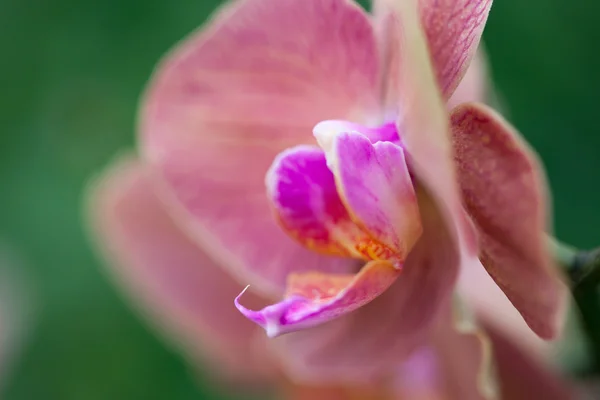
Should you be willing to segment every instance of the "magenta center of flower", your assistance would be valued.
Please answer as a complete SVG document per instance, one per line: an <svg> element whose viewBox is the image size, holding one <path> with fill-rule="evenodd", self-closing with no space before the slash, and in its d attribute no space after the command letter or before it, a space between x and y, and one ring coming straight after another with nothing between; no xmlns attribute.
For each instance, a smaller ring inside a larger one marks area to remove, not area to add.
<svg viewBox="0 0 600 400"><path fill-rule="evenodd" d="M278 155L266 176L267 190L280 224L293 238L314 251L328 255L345 256L365 260L388 260L400 266L420 232L420 224L414 191L395 124L385 124L377 128L370 128L345 121L324 121L315 126L314 133L319 146L298 146L286 150Z"/></svg>
<svg viewBox="0 0 600 400"><path fill-rule="evenodd" d="M313 131L319 146L300 145L286 150L277 156L266 176L267 193L280 225L293 238L306 247L321 254L347 257L363 261L364 265L357 274L329 274L319 271L316 264L314 272L289 274L285 300L257 312L246 309L236 299L236 305L246 316L264 327L271 336L315 325L352 311L374 299L392 284L400 272L406 258L421 234L421 223L416 196L395 125L387 124L377 128L369 128L344 121L325 121L316 125Z"/></svg>

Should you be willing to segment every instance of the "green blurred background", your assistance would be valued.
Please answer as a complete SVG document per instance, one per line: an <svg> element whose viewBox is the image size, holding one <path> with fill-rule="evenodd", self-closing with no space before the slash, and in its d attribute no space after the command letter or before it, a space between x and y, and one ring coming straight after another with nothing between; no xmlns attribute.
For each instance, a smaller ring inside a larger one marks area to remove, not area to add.
<svg viewBox="0 0 600 400"><path fill-rule="evenodd" d="M132 147L137 102L148 76L159 57L182 37L200 25L219 2L214 0L175 0L159 2L144 0L0 0L0 122L0 236L22 255L24 273L30 280L36 306L31 333L14 369L4 397L10 400L178 399L223 398L207 381L199 387L179 357L166 348L127 307L107 280L87 243L80 218L82 190L89 176L104 166L118 150ZM539 152L546 165L553 193L556 232L560 239L581 247L600 245L600 68L600 3L593 0L495 0L485 35L495 81L512 120Z"/></svg>

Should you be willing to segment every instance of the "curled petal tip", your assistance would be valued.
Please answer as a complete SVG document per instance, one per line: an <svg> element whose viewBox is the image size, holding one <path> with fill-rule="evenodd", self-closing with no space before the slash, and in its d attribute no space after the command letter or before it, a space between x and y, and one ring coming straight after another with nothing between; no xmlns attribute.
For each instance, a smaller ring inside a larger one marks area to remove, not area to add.
<svg viewBox="0 0 600 400"><path fill-rule="evenodd" d="M288 283L288 296L278 303L266 307L259 311L249 310L239 304L240 294L235 301L236 306L243 315L263 328L271 338L287 333L314 327L353 311L370 302L386 290L396 279L400 272L387 261L373 261L367 264L357 275L349 274L339 275L335 274L309 273L292 275Z"/></svg>
<svg viewBox="0 0 600 400"><path fill-rule="evenodd" d="M300 328L296 327L287 327L285 316L302 304L307 300L299 296L290 297L281 302L266 307L259 311L251 310L240 304L239 300L249 286L247 286L235 299L236 308L247 318L263 328L269 338L273 338Z"/></svg>
<svg viewBox="0 0 600 400"><path fill-rule="evenodd" d="M235 299L234 303L236 307L245 317L263 327L266 323L265 319L259 312L253 311L241 305L240 300L250 286L251 285L247 285L239 294Z"/></svg>

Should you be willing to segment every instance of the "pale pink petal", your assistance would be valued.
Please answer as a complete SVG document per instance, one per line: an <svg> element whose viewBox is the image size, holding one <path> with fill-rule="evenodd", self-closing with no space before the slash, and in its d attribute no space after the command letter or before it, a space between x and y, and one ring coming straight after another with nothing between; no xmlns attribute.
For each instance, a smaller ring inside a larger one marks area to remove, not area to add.
<svg viewBox="0 0 600 400"><path fill-rule="evenodd" d="M108 261L111 272L121 287L141 309L194 363L211 359L211 369L217 370L230 377L253 381L258 381L270 377L271 367L267 359L266 348L260 346L259 332L254 325L238 313L232 305L232 300L242 288L236 283L182 233L169 217L153 191L147 169L139 162L132 158L120 160L93 185L88 206L91 227L96 243ZM253 305L265 304L263 300L249 293L246 300Z"/></svg>
<svg viewBox="0 0 600 400"><path fill-rule="evenodd" d="M272 202L276 217L284 228L291 236L309 249L325 254L364 258L354 247L356 242L367 235L352 220L338 194L333 175L328 167L324 152L318 146L304 146L292 147L278 155L268 173L266 178L267 192Z"/></svg>
<svg viewBox="0 0 600 400"><path fill-rule="evenodd" d="M436 400L446 400L443 385L443 373L438 355L431 346L424 346L413 351L407 359L401 361L400 365L395 372L393 384L397 399Z"/></svg>
<svg viewBox="0 0 600 400"><path fill-rule="evenodd" d="M429 345L416 351L400 366L396 380L398 399L472 400L491 399L520 400L538 399L561 400L576 399L574 387L549 366L528 355L530 351L511 340L494 327L486 325L484 330L474 330L467 334L461 333L452 327L447 316L436 325Z"/></svg>
<svg viewBox="0 0 600 400"><path fill-rule="evenodd" d="M435 77L427 50L426 41L419 22L418 6L416 0L399 1L391 0L381 0L376 5L377 17L380 23L383 51L387 61L388 76L385 96L390 112L398 116L398 128L411 170L432 195L441 209L454 237L458 239L462 257L466 259L476 257L477 251L475 234L464 215L457 185L451 147L448 116Z"/></svg>
<svg viewBox="0 0 600 400"><path fill-rule="evenodd" d="M407 355L409 351L423 343L427 331L442 305L449 301L458 270L459 255L436 207L425 194L419 194L421 211L424 233L409 256L399 277L391 287L372 302L349 314L336 320L315 328L288 334L274 340L274 345L286 370L300 382L318 383L333 382L357 384L370 383L389 376L394 366Z"/></svg>
<svg viewBox="0 0 600 400"><path fill-rule="evenodd" d="M552 367L549 363L550 350L549 343L539 338L527 325L516 309L486 271L479 261L463 268L460 279L460 292L462 296L477 314L478 320L483 323L494 348L494 359L498 376L503 399L510 400L524 400L539 397L550 400L573 399L573 389L572 384L565 381Z"/></svg>
<svg viewBox="0 0 600 400"><path fill-rule="evenodd" d="M561 328L566 306L566 287L558 277L558 268L548 251L545 232L549 228L546 204L547 192L542 170L535 156L506 121L486 106L475 104L466 104L456 109L452 115L453 139L459 182L465 207L478 230L481 249L481 262L535 332L543 338L553 338Z"/></svg>
<svg viewBox="0 0 600 400"><path fill-rule="evenodd" d="M284 387L282 399L287 400L426 400L424 399L405 399L394 396L390 389L381 385L360 386L358 385L316 385L316 386L296 384L289 384Z"/></svg>
<svg viewBox="0 0 600 400"><path fill-rule="evenodd" d="M403 79L398 74L399 69L412 62L406 57L411 57L411 53L403 50L400 45L404 40L401 26L395 27L394 19L404 25L407 18L414 18L409 24L421 22L425 38L424 42L433 66L433 74L445 101L450 98L466 72L479 44L492 2L491 0L374 0L373 8L375 16L377 33L382 53L386 62L385 66L387 73L383 81L394 84ZM406 5L418 7L418 14L406 10ZM394 92L400 88L390 89Z"/></svg>
<svg viewBox="0 0 600 400"><path fill-rule="evenodd" d="M448 340L444 347L454 346L444 351L433 345L419 349L413 353L407 361L402 364L397 373L396 386L397 399L426 400L487 400L496 399L496 397L486 396L478 387L478 380L481 351L480 342L475 336L457 337Z"/></svg>
<svg viewBox="0 0 600 400"><path fill-rule="evenodd" d="M498 376L503 399L510 400L524 400L535 398L538 393L541 398L552 400L559 400L574 399L574 389L573 384L560 377L559 372L549 363L551 353L549 343L539 338L527 325L519 313L492 279L481 264L478 262L468 266L461 271L460 288L460 293L477 313L478 320L482 322L494 347L494 359Z"/></svg>
<svg viewBox="0 0 600 400"><path fill-rule="evenodd" d="M266 307L258 311L253 311L241 305L240 300L243 292L234 300L239 311L252 321L264 328L269 337L275 337L285 333L297 331L319 325L347 314L367 304L387 290L400 274L400 270L390 263L385 261L371 261L363 267L358 274L335 275L316 272L290 275L288 285L288 291L284 300L278 303Z"/></svg>
<svg viewBox="0 0 600 400"><path fill-rule="evenodd" d="M492 362L492 352L489 340L483 329L477 326L469 310L456 299L451 313L447 312L442 313L437 325L432 332L432 340L431 344L439 360L439 367L441 372L444 392L448 399L465 400L488 400L496 399L498 391L496 377Z"/></svg>
<svg viewBox="0 0 600 400"><path fill-rule="evenodd" d="M324 272L347 272L351 267L343 260L323 257L303 248L288 237L277 225L270 211L264 187L264 177L275 156L285 148L304 143L313 143L311 128L322 119L363 120L378 108L379 59L370 19L359 6L346 0L282 0L274 3L262 0L241 0L227 5L202 30L189 38L161 64L145 97L141 115L141 143L144 156L160 175L171 194L168 199L181 206L178 214L195 239L214 257L241 275L242 280L274 293L282 294L287 273L318 269Z"/></svg>
<svg viewBox="0 0 600 400"><path fill-rule="evenodd" d="M356 132L348 132L335 135L330 149L325 149L328 163L336 179L337 186L342 200L346 205L355 222L364 228L373 238L392 251L393 255L383 258L392 259L402 264L421 234L422 230L417 200L402 147L390 142L379 142L372 144L366 136Z"/></svg>
<svg viewBox="0 0 600 400"><path fill-rule="evenodd" d="M447 109L450 110L463 103L470 102L479 102L489 104L494 100L491 86L487 60L485 52L481 45L475 54L463 78L458 86L450 98L447 103Z"/></svg>
<svg viewBox="0 0 600 400"><path fill-rule="evenodd" d="M444 99L449 99L463 77L478 46L493 0L419 0L421 17L422 22L427 39L430 54L438 83Z"/></svg>
<svg viewBox="0 0 600 400"><path fill-rule="evenodd" d="M521 315L508 299L505 294L491 277L478 259L462 267L458 289L461 296L477 316L478 320L483 322L488 326L492 326L512 341L522 344L526 351L538 359L543 360L549 357L551 343L542 339L531 330Z"/></svg>
<svg viewBox="0 0 600 400"><path fill-rule="evenodd" d="M507 400L528 400L533 399L556 400L572 400L584 398L577 394L574 384L561 377L559 371L528 355L529 351L523 348L497 330L490 327L487 331L493 345L495 363L500 385L501 398Z"/></svg>

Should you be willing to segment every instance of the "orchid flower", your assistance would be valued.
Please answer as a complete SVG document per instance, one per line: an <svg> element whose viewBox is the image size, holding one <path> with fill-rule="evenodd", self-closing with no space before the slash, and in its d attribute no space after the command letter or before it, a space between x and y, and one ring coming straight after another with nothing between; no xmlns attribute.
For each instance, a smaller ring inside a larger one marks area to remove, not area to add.
<svg viewBox="0 0 600 400"><path fill-rule="evenodd" d="M227 299L239 292L242 286L234 281L193 242L180 228L158 196L149 167L134 157L120 157L93 185L89 206L94 230L109 261L113 277L142 311L188 359L192 366L211 366L207 371L231 388L258 391L276 391L285 400L385 400L482 399L477 383L481 375L479 358L481 349L476 338L456 332L448 321L440 321L435 325L433 339L403 359L397 359L392 368L393 379L387 382L353 383L335 381L303 382L282 367L281 361L271 355L273 349L259 332L259 327L244 318L231 306L227 307ZM477 289L466 292L466 299L471 303L484 305L486 331L494 348L502 398L508 400L527 400L535 395L545 399L567 400L573 397L572 388L547 366L540 356L538 345L522 319L506 318L515 309L485 272L472 274L473 269L464 269L469 274L460 282ZM258 307L268 301L248 292L246 300ZM382 354L366 354L364 361L377 357Z"/></svg>
<svg viewBox="0 0 600 400"><path fill-rule="evenodd" d="M244 315L265 329L270 337L286 334L268 344L287 373L299 381L371 381L396 375L394 368L419 348L451 348L449 341L479 361L485 351L476 335L459 335L454 332L450 305L461 267L480 262L529 325L541 338L554 338L561 325L565 290L545 249L546 214L545 185L538 161L506 121L485 105L468 103L449 110L448 102L462 78L477 47L492 0L376 0L371 15L349 0L241 0L226 4L205 27L178 46L159 67L145 95L140 116L140 160L125 166L117 194L91 196L106 202L91 206L92 222L114 263L134 265L129 284L166 320L215 342L210 348L215 357L236 359L224 336L240 339L246 355L253 346L248 328L215 303L227 293ZM230 294L237 286L225 279L228 273L250 288L243 297ZM185 326L186 316L201 311L204 326ZM269 364L254 353L248 357L263 366ZM208 290L200 294L192 289L199 283ZM267 306L252 312L251 303L262 303ZM200 267L217 264L228 272ZM194 342L188 335L180 341L187 346ZM147 265L155 266L150 280ZM167 296L165 287L179 292ZM179 315L164 315L175 308ZM178 263L186 267L175 274ZM200 311L190 308L202 302Z"/></svg>
<svg viewBox="0 0 600 400"><path fill-rule="evenodd" d="M141 114L140 139L142 155L155 171L184 227L207 252L257 291L285 297L280 302L254 313L235 301L244 314L267 329L270 336L314 326L349 313L374 300L399 280L393 291L403 293L384 314L391 315L406 306L419 311L402 313L403 325L424 325L449 298L461 262L479 255L485 267L534 330L546 339L554 336L560 321L563 290L544 246L543 233L546 229L543 182L536 159L501 118L485 106L468 104L447 112L443 103L455 90L477 46L492 1L461 0L417 3L412 1L376 1L372 18L349 0L278 1L250 0L227 4L202 31L188 39L160 66L145 98ZM423 293L422 299L407 295L415 290Z"/></svg>

